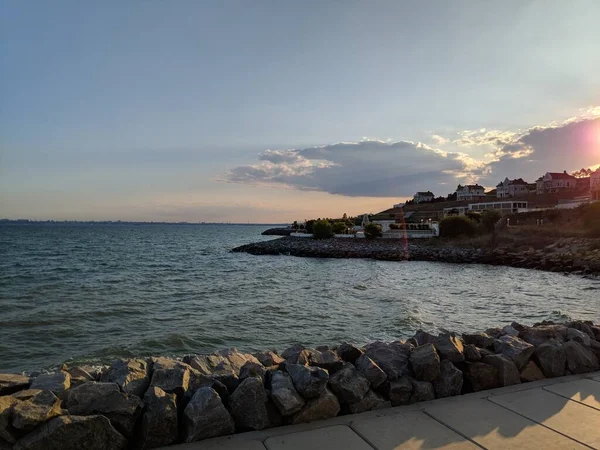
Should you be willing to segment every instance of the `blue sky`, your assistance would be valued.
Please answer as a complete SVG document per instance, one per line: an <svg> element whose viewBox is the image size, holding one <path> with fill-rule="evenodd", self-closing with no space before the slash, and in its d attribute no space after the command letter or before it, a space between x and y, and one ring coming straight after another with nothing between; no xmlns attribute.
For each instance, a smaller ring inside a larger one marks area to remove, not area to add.
<svg viewBox="0 0 600 450"><path fill-rule="evenodd" d="M387 2L176 1L30 2L0 0L0 216L17 218L238 221L269 222L381 210L421 189L447 195L460 182L476 181L491 187L506 176L533 180L547 171L573 170L600 164L600 30L600 1L478 1Z"/></svg>

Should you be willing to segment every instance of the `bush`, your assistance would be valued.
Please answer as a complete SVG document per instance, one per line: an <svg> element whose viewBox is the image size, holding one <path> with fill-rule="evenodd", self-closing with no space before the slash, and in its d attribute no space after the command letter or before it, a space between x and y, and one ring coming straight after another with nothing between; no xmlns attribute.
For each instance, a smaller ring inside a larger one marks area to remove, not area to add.
<svg viewBox="0 0 600 450"><path fill-rule="evenodd" d="M374 223L370 223L365 226L364 231L365 237L368 239L374 239L382 236L382 229L381 225Z"/></svg>
<svg viewBox="0 0 600 450"><path fill-rule="evenodd" d="M582 213L583 217L583 223L586 233L588 237L600 237L600 202L596 202L586 206Z"/></svg>
<svg viewBox="0 0 600 450"><path fill-rule="evenodd" d="M307 232L307 233L312 234L313 232L313 226L315 222L315 220L307 220L305 224L305 228Z"/></svg>
<svg viewBox="0 0 600 450"><path fill-rule="evenodd" d="M333 227L329 221L324 219L315 221L312 226L312 230L313 238L318 239L325 239L333 237L334 234Z"/></svg>
<svg viewBox="0 0 600 450"><path fill-rule="evenodd" d="M440 237L452 238L462 236L473 236L476 231L476 227L470 219L464 216L449 216L440 221Z"/></svg>
<svg viewBox="0 0 600 450"><path fill-rule="evenodd" d="M348 228L345 222L335 222L333 225L333 232L336 234L344 234Z"/></svg>
<svg viewBox="0 0 600 450"><path fill-rule="evenodd" d="M482 214L478 212L473 211L469 211L465 214L467 218L468 218L475 223L480 223L482 218Z"/></svg>
<svg viewBox="0 0 600 450"><path fill-rule="evenodd" d="M481 223L484 228L487 232L493 232L497 223L502 217L501 212L494 210L485 210L481 215Z"/></svg>
<svg viewBox="0 0 600 450"><path fill-rule="evenodd" d="M399 230L403 228L402 224L398 223L392 223L394 224L390 224L390 229L397 230Z"/></svg>

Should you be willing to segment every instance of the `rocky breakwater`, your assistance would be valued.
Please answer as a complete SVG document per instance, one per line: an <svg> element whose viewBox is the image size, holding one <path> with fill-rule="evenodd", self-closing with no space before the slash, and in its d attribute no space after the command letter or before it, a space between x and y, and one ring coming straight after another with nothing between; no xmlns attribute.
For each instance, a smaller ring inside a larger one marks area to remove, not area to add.
<svg viewBox="0 0 600 450"><path fill-rule="evenodd" d="M583 250L574 248L573 252L558 249L552 246L537 250L532 248L523 250L499 249L492 251L479 248L467 248L448 246L434 246L426 245L415 240L408 241L401 239L330 239L326 240L302 239L291 237L284 237L279 239L249 244L232 249L232 252L244 252L255 255L285 255L303 257L330 258L361 258L394 261L412 260L417 261L433 261L455 263L501 265L550 271L595 275L600 275L600 250Z"/></svg>
<svg viewBox="0 0 600 450"><path fill-rule="evenodd" d="M279 353L268 351L247 355L234 349L219 351L209 355L189 355L180 360L161 357L113 361L111 365L100 368L63 366L59 372L32 376L0 374L0 448L29 449L104 449L153 448L183 442L191 442L234 433L315 421L392 406L397 406L543 379L600 370L600 326L587 322L576 321L562 324L544 322L528 327L517 323L472 334L443 333L436 336L420 330L407 341L373 342L362 347L346 343L332 347L307 348L297 344Z"/></svg>

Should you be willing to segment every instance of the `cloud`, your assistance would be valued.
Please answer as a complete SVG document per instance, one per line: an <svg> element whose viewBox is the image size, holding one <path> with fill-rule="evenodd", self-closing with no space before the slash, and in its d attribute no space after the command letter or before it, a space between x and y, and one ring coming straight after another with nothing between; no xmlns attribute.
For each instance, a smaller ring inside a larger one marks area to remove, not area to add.
<svg viewBox="0 0 600 450"><path fill-rule="evenodd" d="M235 168L226 174L224 181L236 183L259 184L274 184L302 190L313 190L348 196L395 197L411 196L416 190L437 189L440 194L445 195L449 189L444 185L453 185L466 178L470 177L480 169L480 163L471 159L467 154L443 151L418 142L407 141L387 142L376 140L364 140L359 142L342 142L334 144L300 149L278 150L267 150L261 154L259 163Z"/></svg>

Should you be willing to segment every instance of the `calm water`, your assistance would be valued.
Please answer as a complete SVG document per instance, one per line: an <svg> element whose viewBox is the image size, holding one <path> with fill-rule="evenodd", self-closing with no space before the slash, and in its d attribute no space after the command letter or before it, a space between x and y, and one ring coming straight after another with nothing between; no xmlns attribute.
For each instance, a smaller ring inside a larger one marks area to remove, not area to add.
<svg viewBox="0 0 600 450"><path fill-rule="evenodd" d="M520 269L419 262L402 263L361 260L324 260L228 253L233 246L268 238L259 235L266 226L157 225L127 226L81 225L0 225L0 371L33 370L69 360L105 360L116 357L158 354L181 355L190 352L207 352L232 345L244 350L279 349L297 341L309 345L350 341L359 342L410 336L417 329L479 330L517 320L527 324L544 319L600 319L600 280Z"/></svg>

